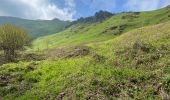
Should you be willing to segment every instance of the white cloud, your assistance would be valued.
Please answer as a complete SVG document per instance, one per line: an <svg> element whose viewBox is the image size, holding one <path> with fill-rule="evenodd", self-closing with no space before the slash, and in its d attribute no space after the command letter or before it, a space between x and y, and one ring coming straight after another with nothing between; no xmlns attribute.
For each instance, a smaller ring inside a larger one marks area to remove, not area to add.
<svg viewBox="0 0 170 100"><path fill-rule="evenodd" d="M73 20L73 16L75 13L75 9L74 11L75 5L75 4L74 0L65 0L65 6L62 8L60 8L55 4L51 2L49 1L51 0L1 0L0 3L0 16L11 16L24 18L29 19L43 19L50 20L48 19L58 18L62 20Z"/></svg>
<svg viewBox="0 0 170 100"><path fill-rule="evenodd" d="M170 4L170 0L128 0L126 4L124 6L126 9L134 11L143 11L154 10L159 8L164 7Z"/></svg>

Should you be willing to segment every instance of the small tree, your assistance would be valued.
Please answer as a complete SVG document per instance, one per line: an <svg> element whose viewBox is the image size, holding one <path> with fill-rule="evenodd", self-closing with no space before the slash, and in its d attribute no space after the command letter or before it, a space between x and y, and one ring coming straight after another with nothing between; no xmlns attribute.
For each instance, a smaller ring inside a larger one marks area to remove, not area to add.
<svg viewBox="0 0 170 100"><path fill-rule="evenodd" d="M26 31L21 28L17 27L13 25L7 24L0 26L0 49L4 51L5 57L6 60L9 61L13 61L15 57L15 52L16 50L20 50L23 49L24 46L28 45L31 39L30 38Z"/></svg>

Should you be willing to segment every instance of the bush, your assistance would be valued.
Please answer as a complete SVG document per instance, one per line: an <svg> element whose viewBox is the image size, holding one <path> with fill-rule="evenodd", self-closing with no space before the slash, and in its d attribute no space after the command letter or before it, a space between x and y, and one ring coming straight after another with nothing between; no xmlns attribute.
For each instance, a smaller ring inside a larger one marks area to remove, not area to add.
<svg viewBox="0 0 170 100"><path fill-rule="evenodd" d="M24 46L28 45L30 43L30 39L31 40L26 31L18 27L8 24L0 26L0 49L4 51L5 57L7 61L13 61L16 55L15 51L18 50L20 50L24 48Z"/></svg>

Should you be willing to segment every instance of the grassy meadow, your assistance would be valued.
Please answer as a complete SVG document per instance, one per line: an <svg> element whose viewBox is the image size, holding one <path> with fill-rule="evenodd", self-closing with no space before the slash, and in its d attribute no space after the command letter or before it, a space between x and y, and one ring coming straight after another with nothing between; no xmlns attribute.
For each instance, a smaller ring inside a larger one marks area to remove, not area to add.
<svg viewBox="0 0 170 100"><path fill-rule="evenodd" d="M81 23L74 25L59 33L39 38L33 41L32 47L22 53L30 59L25 60L20 57L19 62L0 65L0 97L6 100L25 100L29 99L36 100L88 100L160 100L161 98L160 92L158 87L160 83L163 84L163 88L165 89L166 93L170 94L170 23L168 15L170 14L168 8L158 10L149 12L123 13L118 14L102 22L92 24L86 23ZM28 54L30 53L36 53L34 54Z"/></svg>

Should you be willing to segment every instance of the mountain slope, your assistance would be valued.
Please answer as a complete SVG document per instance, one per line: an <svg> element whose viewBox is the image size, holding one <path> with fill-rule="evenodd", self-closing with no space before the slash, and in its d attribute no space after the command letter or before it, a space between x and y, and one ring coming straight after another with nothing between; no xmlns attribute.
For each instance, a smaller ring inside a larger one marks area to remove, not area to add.
<svg viewBox="0 0 170 100"><path fill-rule="evenodd" d="M91 42L98 42L114 38L114 37L130 30L133 29L149 25L153 25L159 23L165 22L169 20L170 20L170 12L169 7L164 8L159 10L146 12L135 12L123 13L117 14L112 17L101 22L95 23L85 23L87 24L82 23L78 23L73 25L64 31L56 34L51 35L44 37L38 38L38 39L34 41L33 46L34 49L42 49L53 48L63 46L73 45L84 44Z"/></svg>
<svg viewBox="0 0 170 100"><path fill-rule="evenodd" d="M50 34L59 32L65 29L65 28L70 22L65 21L61 21L57 19L51 20L32 20L20 19L20 18L0 16L0 24L13 24L18 26L21 27L25 28L32 36L34 38L40 37L41 36L50 35Z"/></svg>
<svg viewBox="0 0 170 100"><path fill-rule="evenodd" d="M41 99L62 100L95 100L99 99L106 100L160 100L162 99L161 95L162 91L166 94L170 94L170 14L169 7L154 11L146 12L124 13L118 14L104 21L95 23L78 23L73 25L66 30L57 34L55 34L39 38L33 43L33 50L37 51L36 54L28 52L24 52L22 55L24 59L18 55L19 62L0 65L0 99L7 100L23 100L30 99L37 100ZM50 49L42 55L38 53L43 53L36 50ZM41 56L46 56L43 58L41 60Z"/></svg>
<svg viewBox="0 0 170 100"><path fill-rule="evenodd" d="M49 60L44 61L20 62L16 64L7 64L0 67L0 74L2 81L0 81L1 85L0 90L0 96L7 100L20 99L18 100L33 99L79 99L101 99L106 100L111 99L127 99L134 100L138 99L145 100L160 100L161 98L159 91L159 85L161 82L166 93L170 94L170 68L169 64L170 46L170 22L166 22L161 24L144 27L127 32L107 41L98 43L91 43L86 45L86 50L89 50L89 53L85 56L77 56L75 57L69 56L69 58Z"/></svg>

